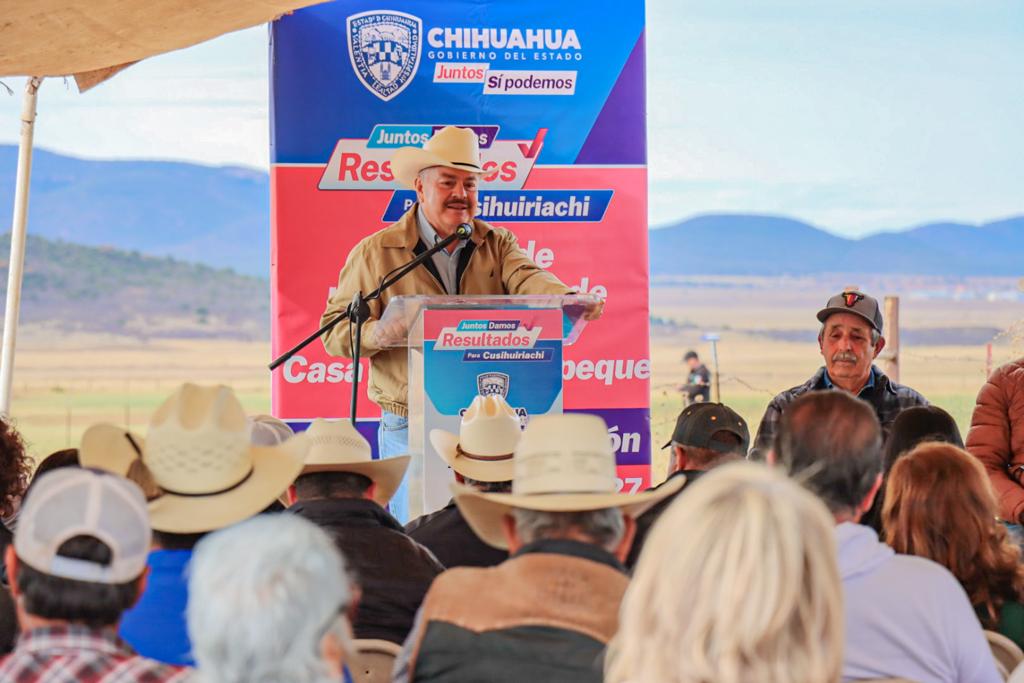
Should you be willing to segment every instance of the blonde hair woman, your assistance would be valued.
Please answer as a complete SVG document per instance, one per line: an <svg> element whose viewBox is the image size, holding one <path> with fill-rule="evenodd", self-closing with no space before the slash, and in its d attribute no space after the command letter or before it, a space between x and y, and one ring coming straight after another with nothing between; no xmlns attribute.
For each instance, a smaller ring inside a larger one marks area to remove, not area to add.
<svg viewBox="0 0 1024 683"><path fill-rule="evenodd" d="M833 519L819 500L797 484L766 467L749 463L736 463L709 473L677 499L658 521L647 541L622 606L619 632L609 649L607 683L834 683L840 680L844 637L841 583L837 569Z"/></svg>

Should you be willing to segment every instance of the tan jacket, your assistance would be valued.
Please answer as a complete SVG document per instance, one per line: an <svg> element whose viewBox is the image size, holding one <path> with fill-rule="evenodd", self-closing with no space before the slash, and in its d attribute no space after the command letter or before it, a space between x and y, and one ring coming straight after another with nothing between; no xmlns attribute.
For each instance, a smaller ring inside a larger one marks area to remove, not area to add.
<svg viewBox="0 0 1024 683"><path fill-rule="evenodd" d="M979 391L965 447L982 462L988 473L999 502L999 514L1004 520L1017 524L1024 522L1024 417L1024 357L996 369Z"/></svg>
<svg viewBox="0 0 1024 683"><path fill-rule="evenodd" d="M617 631L620 605L629 581L624 572L605 563L542 548L538 551L519 555L491 568L453 568L439 575L430 586L392 681L424 683L438 681L457 683L473 681L601 681L602 651Z"/></svg>
<svg viewBox="0 0 1024 683"><path fill-rule="evenodd" d="M494 227L480 220L474 220L474 232L464 250L468 255L468 261L459 278L459 293L468 295L543 294L563 294L571 292L558 278L542 269L520 248L515 235L506 229ZM328 323L344 311L357 291L367 294L376 288L384 276L415 257L414 249L420 241L416 216L418 205L414 205L398 222L365 238L354 247L340 273L338 288L328 301L320 325ZM401 295L446 295L444 287L426 266L420 266L385 291L380 299L369 302L370 318L363 328L361 354L371 359L369 397L383 409L402 416L407 415L407 348L382 349L375 341L375 326L391 298ZM351 357L349 337L350 324L346 321L338 325L322 337L325 348L331 355Z"/></svg>

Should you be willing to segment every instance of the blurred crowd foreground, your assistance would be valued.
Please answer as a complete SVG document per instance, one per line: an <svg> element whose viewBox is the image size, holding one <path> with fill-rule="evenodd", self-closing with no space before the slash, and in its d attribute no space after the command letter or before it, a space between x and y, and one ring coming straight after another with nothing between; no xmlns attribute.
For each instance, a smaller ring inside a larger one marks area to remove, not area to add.
<svg viewBox="0 0 1024 683"><path fill-rule="evenodd" d="M822 371L833 385L783 393L772 403L755 439L739 414L720 403L698 402L684 408L667 443L670 464L663 484L638 494L617 494L614 453L601 418L582 414L537 416L522 431L516 413L500 396L478 396L464 413L458 434L435 430L430 440L451 471L451 503L404 526L387 510L408 469L409 456L372 460L369 444L347 421L315 420L303 434L270 416L248 416L226 386L181 385L155 412L144 435L105 423L87 429L78 448L55 452L33 468L13 426L0 423L0 510L4 548L0 600L0 681L177 681L242 682L485 681L736 682L815 683L860 680L906 680L920 683L1019 680L1024 640L1024 575L1018 538L1024 503L1024 359L998 369L981 390L966 444L949 414L922 399L881 414L870 393L843 390L849 378L831 368L846 354L860 361L853 320Z"/></svg>

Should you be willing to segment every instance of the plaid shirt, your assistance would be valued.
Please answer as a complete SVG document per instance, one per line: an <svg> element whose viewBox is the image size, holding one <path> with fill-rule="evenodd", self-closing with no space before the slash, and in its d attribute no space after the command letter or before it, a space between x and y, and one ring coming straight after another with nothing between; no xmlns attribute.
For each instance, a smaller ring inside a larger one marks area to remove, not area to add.
<svg viewBox="0 0 1024 683"><path fill-rule="evenodd" d="M13 652L0 661L0 681L10 683L184 683L190 676L193 670L170 666L139 656L111 630L95 630L78 624L54 627L38 628L21 635Z"/></svg>
<svg viewBox="0 0 1024 683"><path fill-rule="evenodd" d="M928 401L918 392L908 387L894 383L876 367L872 366L872 378L857 396L868 403L874 408L882 427L883 438L887 438L892 423L901 411L910 407L928 405ZM826 374L826 367L821 367L808 381L803 384L782 392L773 398L768 405L759 427L750 458L763 461L773 442L778 423L786 407L800 396L811 391L827 390L832 388Z"/></svg>

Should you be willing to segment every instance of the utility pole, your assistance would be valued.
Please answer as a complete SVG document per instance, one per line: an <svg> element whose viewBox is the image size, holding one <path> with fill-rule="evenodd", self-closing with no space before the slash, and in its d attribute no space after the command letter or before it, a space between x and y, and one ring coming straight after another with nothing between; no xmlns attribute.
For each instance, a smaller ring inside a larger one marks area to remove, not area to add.
<svg viewBox="0 0 1024 683"><path fill-rule="evenodd" d="M710 342L712 350L713 372L713 382L714 402L722 403L721 402L719 371L719 365L717 353L717 343L720 339L719 333L706 333L702 336L702 340Z"/></svg>
<svg viewBox="0 0 1024 683"><path fill-rule="evenodd" d="M899 353L900 341L899 318L899 296L885 296L884 301L884 333L886 344L878 359L882 364L882 371L894 382L899 382L900 376L900 366Z"/></svg>

